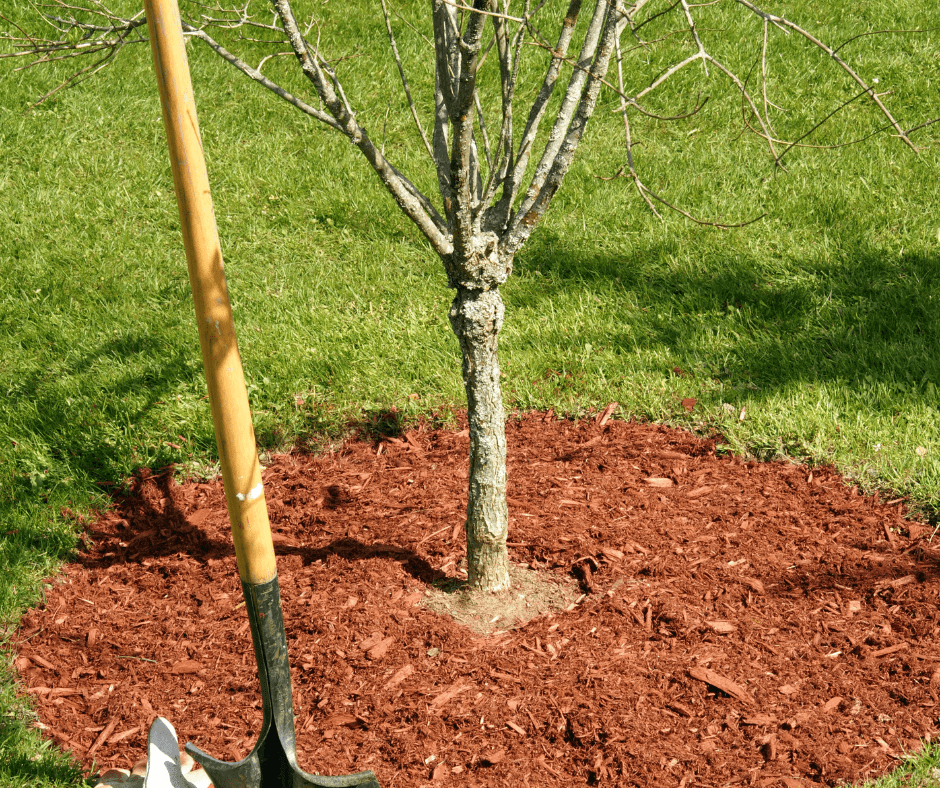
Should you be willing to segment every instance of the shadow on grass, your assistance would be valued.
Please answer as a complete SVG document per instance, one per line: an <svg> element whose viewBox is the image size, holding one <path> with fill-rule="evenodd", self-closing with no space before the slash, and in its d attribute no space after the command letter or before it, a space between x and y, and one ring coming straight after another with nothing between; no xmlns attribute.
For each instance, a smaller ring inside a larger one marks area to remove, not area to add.
<svg viewBox="0 0 940 788"><path fill-rule="evenodd" d="M20 493L35 494L52 487L58 480L48 477L49 468L75 469L95 481L115 481L124 477L136 455L142 465L167 465L179 456L162 442L145 453L136 454L138 447L131 445L128 427L144 420L152 410L179 393L186 386L194 388L200 386L198 354L188 349L177 349L167 353L166 343L153 336L129 334L97 345L70 363L57 365L55 370L38 369L20 384L10 400L12 409L22 414L29 411L28 402L40 402L29 418L19 420L17 429L29 438L23 456L15 459L20 471L17 481ZM102 381L99 365L112 359L127 359L130 363L121 366L122 374ZM201 442L211 439L211 422L207 434L197 439Z"/></svg>
<svg viewBox="0 0 940 788"><path fill-rule="evenodd" d="M570 333L570 342L605 344L622 355L656 348L679 360L682 370L719 379L731 386L746 387L757 400L796 383L836 381L845 384L875 408L895 408L899 397L927 395L940 404L940 353L940 255L920 254L886 257L882 250L850 239L825 257L800 266L780 267L776 257L761 258L745 253L690 263L688 251L668 246L641 248L628 255L609 255L566 244L564 238L545 233L517 263L517 271L538 283L513 292L513 307L544 314L544 301L553 297L596 297L622 304L622 322L605 334L602 328Z"/></svg>
<svg viewBox="0 0 940 788"><path fill-rule="evenodd" d="M406 413L394 406L386 408L365 409L360 417L349 422L347 426L354 430L359 439L377 443L388 437L400 438L408 426Z"/></svg>

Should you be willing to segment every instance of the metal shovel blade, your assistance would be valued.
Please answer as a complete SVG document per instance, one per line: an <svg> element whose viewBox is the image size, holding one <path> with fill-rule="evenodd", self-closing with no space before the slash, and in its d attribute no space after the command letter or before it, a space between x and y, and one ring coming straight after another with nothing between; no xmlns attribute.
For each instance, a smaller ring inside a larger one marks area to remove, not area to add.
<svg viewBox="0 0 940 788"><path fill-rule="evenodd" d="M260 737L252 751L245 759L234 763L217 760L190 743L184 748L205 770L216 788L351 788L380 788L373 771L333 777L307 774L298 767L296 757L296 744L289 663L278 582L276 577L269 582L255 585L242 582L248 613L261 687L263 719Z"/></svg>

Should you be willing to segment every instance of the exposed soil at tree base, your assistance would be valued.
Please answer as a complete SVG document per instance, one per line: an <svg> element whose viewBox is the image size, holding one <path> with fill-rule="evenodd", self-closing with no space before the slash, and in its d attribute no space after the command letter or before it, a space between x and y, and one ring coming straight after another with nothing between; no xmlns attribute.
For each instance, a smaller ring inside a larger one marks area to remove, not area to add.
<svg viewBox="0 0 940 788"><path fill-rule="evenodd" d="M805 786L857 781L890 771L940 731L940 541L927 526L906 519L904 503L862 496L830 468L751 462L715 453L714 443L667 427L637 423L557 420L552 414L528 414L508 421L512 562L578 580L581 592L569 608L484 637L423 606L428 589L460 580L468 464L468 431L420 428L397 438L348 442L331 453L276 455L264 474L292 665L300 767L311 773L340 774L372 768L384 788L442 784L450 786ZM220 481L178 484L169 473L142 472L87 531L86 547L47 591L45 605L24 617L15 646L24 689L35 698L42 730L87 768L129 767L145 754L147 728L156 714L169 718L181 737L221 759L238 760L251 751L260 727L260 694Z"/></svg>

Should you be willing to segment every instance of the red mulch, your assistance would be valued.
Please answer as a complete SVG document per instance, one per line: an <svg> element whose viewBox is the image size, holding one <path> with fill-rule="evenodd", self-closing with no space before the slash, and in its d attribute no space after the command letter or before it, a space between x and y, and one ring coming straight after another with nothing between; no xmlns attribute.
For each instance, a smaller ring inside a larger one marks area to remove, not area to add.
<svg viewBox="0 0 940 788"><path fill-rule="evenodd" d="M512 560L578 577L587 596L573 610L534 620L520 629L483 639L417 604L430 582L455 573L465 547L460 526L467 493L467 432L419 429L398 440L348 443L332 454L278 456L265 473L292 662L301 766L309 772L342 773L373 768L384 788L437 782L450 786L680 786L836 784L890 771L925 738L937 737L940 711L940 542L927 527L904 520L902 503L863 497L833 470L716 456L713 444L677 430L647 424L574 422L530 414L508 423ZM144 754L147 726L157 713L171 719L181 738L229 761L245 756L258 733L260 697L220 482L177 484L170 475L143 473L88 532L91 543L47 594L46 606L24 617L17 649L25 690L35 696L43 730L89 767L128 766ZM375 637L392 641L366 657Z"/></svg>

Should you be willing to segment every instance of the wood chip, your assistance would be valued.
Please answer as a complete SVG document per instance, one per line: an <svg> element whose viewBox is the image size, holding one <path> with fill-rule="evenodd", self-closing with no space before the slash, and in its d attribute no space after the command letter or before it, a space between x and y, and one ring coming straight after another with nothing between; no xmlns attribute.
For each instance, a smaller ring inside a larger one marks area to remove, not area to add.
<svg viewBox="0 0 940 788"><path fill-rule="evenodd" d="M522 736L527 736L526 731L522 727L511 721L507 721L506 724L507 726Z"/></svg>
<svg viewBox="0 0 940 788"><path fill-rule="evenodd" d="M745 689L733 681L709 669L700 667L695 667L688 670L689 674L692 678L708 684L718 689L736 699L747 704L754 704L754 700Z"/></svg>
<svg viewBox="0 0 940 788"><path fill-rule="evenodd" d="M386 684L384 689L389 689L395 687L414 673L414 668L410 663L397 670Z"/></svg>
<svg viewBox="0 0 940 788"><path fill-rule="evenodd" d="M412 448L415 453L422 454L424 453L423 448L417 439L411 431L405 435L405 439L408 445Z"/></svg>
<svg viewBox="0 0 940 788"><path fill-rule="evenodd" d="M909 648L909 643L905 642L900 643L870 653L872 657L881 657L901 651Z"/></svg>
<svg viewBox="0 0 940 788"><path fill-rule="evenodd" d="M653 487L665 488L673 486L673 482L671 479L662 477L650 477L645 479L644 478L645 483Z"/></svg>
<svg viewBox="0 0 940 788"><path fill-rule="evenodd" d="M654 452L654 455L660 458L669 459L686 460L691 457L686 453L669 449Z"/></svg>
<svg viewBox="0 0 940 788"><path fill-rule="evenodd" d="M66 697L83 694L80 689L65 687L63 688L52 688L48 694L49 699L52 699L60 697Z"/></svg>
<svg viewBox="0 0 940 788"><path fill-rule="evenodd" d="M598 427L604 427L607 422L619 406L619 403L615 402L610 402L602 412L598 415L596 422Z"/></svg>
<svg viewBox="0 0 940 788"><path fill-rule="evenodd" d="M487 765L495 765L501 763L506 757L506 752L505 748L500 748L490 753L484 754L481 758L482 762Z"/></svg>
<svg viewBox="0 0 940 788"><path fill-rule="evenodd" d="M34 654L29 654L28 657L32 662L46 669L55 670L55 667L52 663L38 655Z"/></svg>
<svg viewBox="0 0 940 788"><path fill-rule="evenodd" d="M204 669L204 665L198 661L192 660L182 660L177 662L171 667L169 671L171 674L180 675L197 674Z"/></svg>
<svg viewBox="0 0 940 788"><path fill-rule="evenodd" d="M108 740L115 730L118 721L115 719L110 721L89 749L85 755L86 758L91 758L98 749Z"/></svg>
<svg viewBox="0 0 940 788"><path fill-rule="evenodd" d="M462 684L458 682L448 688L435 697L431 702L431 707L441 707L461 693L472 688L473 684Z"/></svg>
<svg viewBox="0 0 940 788"><path fill-rule="evenodd" d="M758 594L765 594L765 588L762 582L758 579L746 577L740 577L739 581L750 588Z"/></svg>
<svg viewBox="0 0 940 788"><path fill-rule="evenodd" d="M387 637L371 647L366 653L366 657L370 660L378 660L384 658L390 647L395 641L395 637Z"/></svg>
<svg viewBox="0 0 940 788"><path fill-rule="evenodd" d="M357 722L357 718L353 715L346 713L336 713L325 718L322 722L320 727L324 730L329 728L348 727L354 726Z"/></svg>
<svg viewBox="0 0 940 788"><path fill-rule="evenodd" d="M623 552L614 548L602 547L601 552L607 561L621 561L626 556Z"/></svg>
<svg viewBox="0 0 940 788"><path fill-rule="evenodd" d="M359 648L365 651L367 651L380 642L383 637L383 633L378 631L374 631L364 640L359 644Z"/></svg>
<svg viewBox="0 0 940 788"><path fill-rule="evenodd" d="M686 493L686 497L692 499L698 498L711 492L714 488L711 486L701 486L690 491Z"/></svg>
<svg viewBox="0 0 940 788"><path fill-rule="evenodd" d="M822 708L823 712L827 713L835 709L839 706L843 699L841 696L835 696L824 704Z"/></svg>
<svg viewBox="0 0 940 788"><path fill-rule="evenodd" d="M746 725L761 726L775 725L777 721L773 716L766 714L752 714L742 718L741 722Z"/></svg>
<svg viewBox="0 0 940 788"><path fill-rule="evenodd" d="M774 735L770 735L761 747L760 750L766 764L777 759L779 754L778 752L776 736Z"/></svg>
<svg viewBox="0 0 940 788"><path fill-rule="evenodd" d="M713 631L719 634L728 634L733 633L737 629L735 625L728 621L717 620L713 621L706 621L705 624Z"/></svg>
<svg viewBox="0 0 940 788"><path fill-rule="evenodd" d="M138 726L126 730L111 737L107 742L110 746L116 744L130 737L142 729Z"/></svg>
<svg viewBox="0 0 940 788"><path fill-rule="evenodd" d="M883 530L887 539L892 546L895 546L897 543L897 537L891 529L890 525L886 522L882 524L883 526Z"/></svg>

